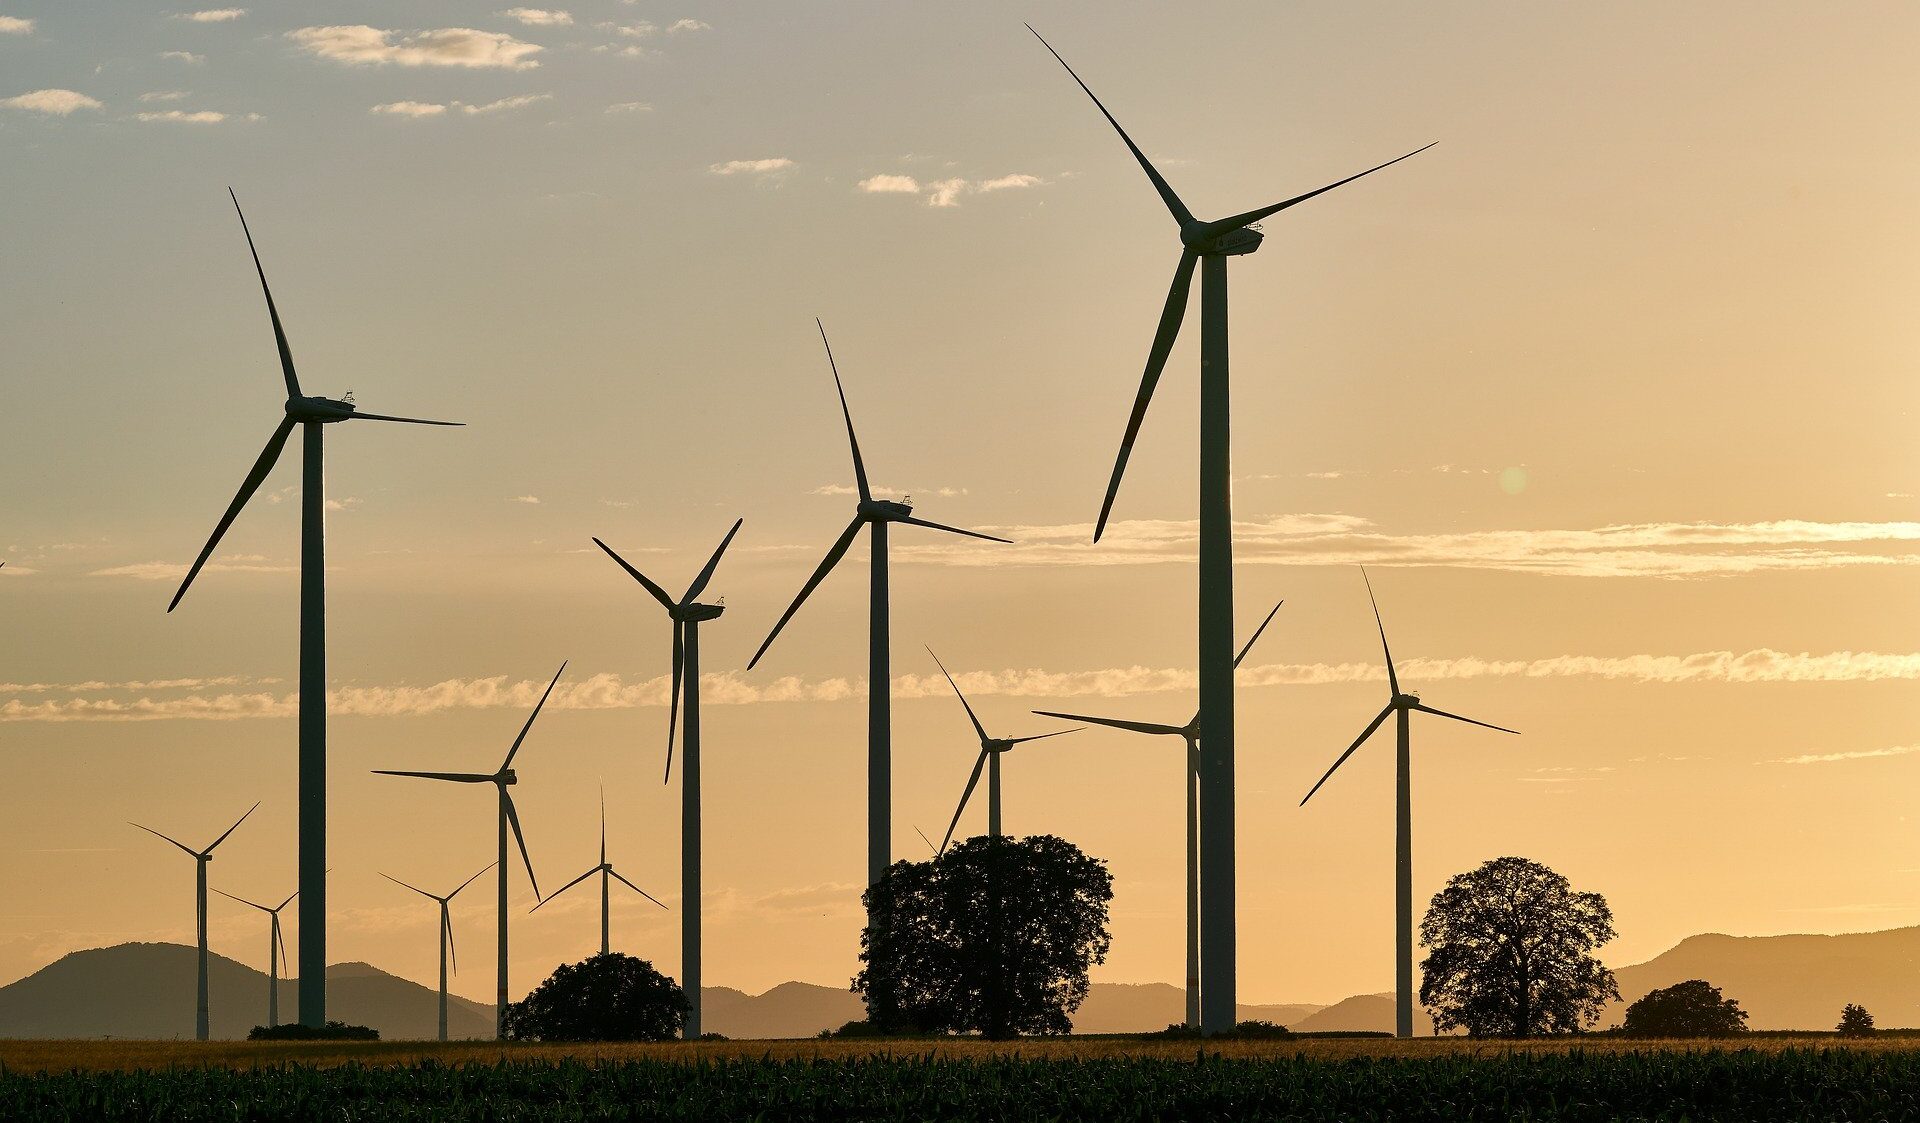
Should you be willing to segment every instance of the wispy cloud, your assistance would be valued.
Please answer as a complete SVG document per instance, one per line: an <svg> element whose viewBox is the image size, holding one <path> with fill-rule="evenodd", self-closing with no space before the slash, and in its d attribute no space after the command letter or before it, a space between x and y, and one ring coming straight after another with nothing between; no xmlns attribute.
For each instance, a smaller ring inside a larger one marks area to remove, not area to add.
<svg viewBox="0 0 1920 1123"><path fill-rule="evenodd" d="M1911 755L1920 752L1920 745L1909 745L1874 749L1805 754L1776 760L1769 763L1800 765Z"/></svg>
<svg viewBox="0 0 1920 1123"><path fill-rule="evenodd" d="M898 496L929 495L940 497L955 497L969 494L968 489L947 487L901 488L872 483L869 490L876 495L894 495ZM829 484L810 489L809 494L828 496L856 496L859 490L854 485Z"/></svg>
<svg viewBox="0 0 1920 1123"><path fill-rule="evenodd" d="M33 33L36 22L30 18L7 16L0 16L0 35L29 35Z"/></svg>
<svg viewBox="0 0 1920 1123"><path fill-rule="evenodd" d="M788 170L795 166L795 161L784 157L732 160L710 165L709 170L712 174L727 176L741 174L752 174L761 175Z"/></svg>
<svg viewBox="0 0 1920 1123"><path fill-rule="evenodd" d="M230 121L256 121L262 119L258 113L234 115L212 110L188 111L174 110L136 112L135 119L144 122L206 124L214 124Z"/></svg>
<svg viewBox="0 0 1920 1123"><path fill-rule="evenodd" d="M160 52L158 57L167 60L177 61L192 65L199 65L204 64L206 60L205 56L182 50L169 50Z"/></svg>
<svg viewBox="0 0 1920 1123"><path fill-rule="evenodd" d="M514 503L530 505L538 505L542 502L540 498L529 494L509 497L507 501Z"/></svg>
<svg viewBox="0 0 1920 1123"><path fill-rule="evenodd" d="M152 91L140 94L138 100L143 103L152 103L171 102L181 100L189 96L188 91L170 90L172 91Z"/></svg>
<svg viewBox="0 0 1920 1123"><path fill-rule="evenodd" d="M699 19L687 18L682 18L669 25L666 32L671 35L698 31L711 30L711 25Z"/></svg>
<svg viewBox="0 0 1920 1123"><path fill-rule="evenodd" d="M504 10L498 13L502 17L515 20L527 26L567 26L574 22L571 14L565 10L517 7Z"/></svg>
<svg viewBox="0 0 1920 1123"><path fill-rule="evenodd" d="M87 95L67 89L52 88L32 91L0 100L0 106L63 117L82 109L98 110L103 107L101 102Z"/></svg>
<svg viewBox="0 0 1920 1123"><path fill-rule="evenodd" d="M435 103L412 101L401 101L376 105L369 110L373 113L414 118L438 117L450 112L467 115L486 115L521 108L553 99L551 93L517 95L482 104L473 104L457 101L446 103Z"/></svg>
<svg viewBox="0 0 1920 1123"><path fill-rule="evenodd" d="M248 8L218 8L176 14L173 18L200 23L213 23L233 21L241 18L248 14Z"/></svg>
<svg viewBox="0 0 1920 1123"><path fill-rule="evenodd" d="M379 29L366 25L332 25L301 28L287 33L287 37L318 57L354 65L434 66L526 70L540 65L532 56L544 49L538 45L521 41L508 34L465 28L446 28L407 33Z"/></svg>
<svg viewBox="0 0 1920 1123"><path fill-rule="evenodd" d="M918 194L922 189L918 181L912 176L890 174L874 175L857 183L858 190L868 193L893 193Z"/></svg>
<svg viewBox="0 0 1920 1123"><path fill-rule="evenodd" d="M648 103L636 101L630 101L607 105L605 112L612 114L645 113L653 111L653 106Z"/></svg>
<svg viewBox="0 0 1920 1123"><path fill-rule="evenodd" d="M90 571L89 576L104 577L126 577L148 581L173 581L183 579L189 568L186 564L155 561L117 566ZM291 572L294 566L272 563L259 555L236 555L225 559L208 562L202 569L206 572Z"/></svg>
<svg viewBox="0 0 1920 1123"><path fill-rule="evenodd" d="M1012 174L975 182L962 178L952 178L923 182L912 176L897 174L878 174L856 182L856 190L871 194L906 194L924 196L930 207L957 207L962 196L971 193L986 193L1039 186L1046 182L1039 177L1026 174Z"/></svg>

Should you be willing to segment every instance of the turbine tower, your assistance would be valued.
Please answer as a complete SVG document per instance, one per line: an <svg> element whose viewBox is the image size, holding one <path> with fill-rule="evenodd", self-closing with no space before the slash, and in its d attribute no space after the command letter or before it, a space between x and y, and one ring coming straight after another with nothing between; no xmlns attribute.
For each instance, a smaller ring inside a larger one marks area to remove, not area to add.
<svg viewBox="0 0 1920 1123"><path fill-rule="evenodd" d="M196 913L198 958L196 1013L196 1041L209 1040L209 1021L208 982L209 970L207 925L208 905L207 865L212 860L213 852L259 805L257 801L245 814L203 850L196 850L166 835L137 823L129 824L171 843L196 860Z"/></svg>
<svg viewBox="0 0 1920 1123"><path fill-rule="evenodd" d="M928 652L934 659L962 704L980 742L979 754L950 825L937 854L943 852L950 843L959 819L978 784L984 767L988 773L988 834L996 842L1002 837L1001 756L1017 745L1074 732L1078 729L1069 729L1017 738L994 738L989 735L948 671L929 646Z"/></svg>
<svg viewBox="0 0 1920 1123"><path fill-rule="evenodd" d="M1200 707L1209 727L1201 750L1202 1031L1208 1035L1233 1028L1236 1016L1235 732L1234 727L1232 552L1227 258L1257 251L1264 235L1253 225L1265 218L1410 156L1414 153L1282 202L1210 222L1196 218L1092 91L1044 39L1040 39L1113 126L1177 222L1182 249L1093 535L1096 543L1104 531L1139 428L1183 320L1195 267L1202 264L1198 586L1198 670Z"/></svg>
<svg viewBox="0 0 1920 1123"><path fill-rule="evenodd" d="M1201 730L1198 710L1186 725L1175 726L1104 717L1035 710L1036 714L1100 725L1144 734L1181 737L1185 744L1187 785L1185 801L1186 813L1186 1025L1196 1029L1201 1025L1200 997L1200 910L1198 790ZM1284 602L1280 600L1234 658L1234 668L1239 666Z"/></svg>
<svg viewBox="0 0 1920 1123"><path fill-rule="evenodd" d="M229 899L265 913L270 917L269 985L267 1024L269 1028L279 1025L278 986L280 979L280 971L286 960L280 914L298 894L298 889L277 906L268 906L215 889L211 890Z"/></svg>
<svg viewBox="0 0 1920 1123"><path fill-rule="evenodd" d="M303 445L298 746L298 884L300 933L299 1014L301 1023L317 1029L325 1024L326 926L326 675L323 432L326 425L357 419L441 426L462 424L359 412L353 401L303 395L288 342L243 214L239 215L261 283L275 338L287 396L283 417L168 606L173 611L236 517L272 471L296 425L303 431Z"/></svg>
<svg viewBox="0 0 1920 1123"><path fill-rule="evenodd" d="M381 875L394 883L437 902L439 907L439 950L438 1041L448 1041L448 986L449 966L455 959L453 933L450 917L450 902L461 891L498 863L489 863L444 897L430 893L384 873Z"/></svg>
<svg viewBox="0 0 1920 1123"><path fill-rule="evenodd" d="M751 671L814 589L840 561L862 529L870 527L870 638L868 688L868 884L876 884L891 862L890 657L888 559L889 524L899 523L1003 543L1009 540L914 517L909 503L873 498L843 389L823 327L819 328L834 377L847 430L859 499L855 515L748 663Z"/></svg>
<svg viewBox="0 0 1920 1123"><path fill-rule="evenodd" d="M566 666L564 661L511 746L499 769L491 774L390 770L374 770L374 774L414 777L469 784L491 783L496 787L498 807L498 901L498 941L496 1033L502 1035L508 996L508 830L512 831L537 900L540 894L516 810L509 789L517 783L517 774L510 766Z"/></svg>
<svg viewBox="0 0 1920 1123"><path fill-rule="evenodd" d="M600 932L601 938L600 955L610 955L610 880L617 880L664 910L665 905L616 871L607 859L605 825L604 791L601 798L599 863L540 901L530 912L536 912L547 903L596 874L601 876L601 914Z"/></svg>
<svg viewBox="0 0 1920 1123"><path fill-rule="evenodd" d="M1303 807L1330 777L1381 725L1390 714L1396 716L1396 900L1395 923L1396 1037L1413 1037L1413 930L1410 764L1410 713L1417 711L1511 734L1517 731L1443 711L1425 704L1417 694L1401 691L1374 593L1362 569L1382 643L1390 689L1389 702L1327 771L1300 802Z"/></svg>
<svg viewBox="0 0 1920 1123"><path fill-rule="evenodd" d="M681 983L691 1005L682 1032L688 1041L701 1035L702 862L701 853L702 827L699 624L719 618L725 606L698 603L697 599L710 582L725 551L744 521L738 518L708 561L678 602L598 538L592 540L644 588L666 609L673 623L672 676L669 734L664 782L670 781L675 732L682 703L686 710L682 794L682 938ZM606 941L603 916L603 954Z"/></svg>

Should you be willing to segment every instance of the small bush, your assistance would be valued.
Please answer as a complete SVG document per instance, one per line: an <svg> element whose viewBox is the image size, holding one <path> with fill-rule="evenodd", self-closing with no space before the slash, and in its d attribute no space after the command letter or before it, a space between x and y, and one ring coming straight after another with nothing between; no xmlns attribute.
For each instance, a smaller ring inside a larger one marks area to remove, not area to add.
<svg viewBox="0 0 1920 1123"><path fill-rule="evenodd" d="M262 1041L358 1040L363 1041L379 1040L380 1036L378 1030L365 1026L349 1024L337 1021L327 1021L323 1027L315 1028L299 1023L289 1023L271 1027L255 1026L249 1031L248 1040Z"/></svg>
<svg viewBox="0 0 1920 1123"><path fill-rule="evenodd" d="M1249 1020L1240 1022L1231 1030L1221 1036L1242 1040L1272 1040L1293 1038L1294 1034L1285 1026L1265 1020Z"/></svg>

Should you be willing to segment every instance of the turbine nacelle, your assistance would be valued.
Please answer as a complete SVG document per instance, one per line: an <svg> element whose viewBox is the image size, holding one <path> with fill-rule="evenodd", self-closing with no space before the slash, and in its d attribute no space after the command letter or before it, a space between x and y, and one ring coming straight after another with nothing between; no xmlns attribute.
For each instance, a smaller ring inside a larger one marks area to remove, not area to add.
<svg viewBox="0 0 1920 1123"><path fill-rule="evenodd" d="M913 508L910 504L892 500L869 498L859 501L858 510L861 517L871 522L881 522L898 520L911 517Z"/></svg>
<svg viewBox="0 0 1920 1123"><path fill-rule="evenodd" d="M517 774L512 768L504 768L492 778L495 783L501 785L513 785L517 783Z"/></svg>
<svg viewBox="0 0 1920 1123"><path fill-rule="evenodd" d="M1181 239L1183 246L1195 254L1203 256L1240 256L1254 253L1260 246L1265 236L1258 230L1250 226L1234 227L1221 232L1215 224L1195 221L1182 224Z"/></svg>
<svg viewBox="0 0 1920 1123"><path fill-rule="evenodd" d="M295 421L329 423L347 420L355 416L356 407L353 402L319 396L298 396L287 399L284 409L287 416Z"/></svg>
<svg viewBox="0 0 1920 1123"><path fill-rule="evenodd" d="M696 623L710 621L724 614L725 609L723 605L696 603L678 604L669 611L670 618L676 621Z"/></svg>

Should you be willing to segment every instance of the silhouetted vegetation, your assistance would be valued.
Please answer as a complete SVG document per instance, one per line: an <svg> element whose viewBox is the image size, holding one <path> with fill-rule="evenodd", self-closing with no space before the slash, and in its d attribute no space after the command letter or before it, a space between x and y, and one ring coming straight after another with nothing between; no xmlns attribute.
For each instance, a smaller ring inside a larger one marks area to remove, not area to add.
<svg viewBox="0 0 1920 1123"><path fill-rule="evenodd" d="M1621 1032L1629 1036L1671 1038L1729 1036L1747 1031L1747 1015L1735 999L1725 998L1720 990L1703 980L1695 979L1652 991L1629 1005Z"/></svg>
<svg viewBox="0 0 1920 1123"><path fill-rule="evenodd" d="M1844 1006L1836 1030L1842 1036L1869 1036L1875 1032L1874 1018L1862 1005L1849 1003Z"/></svg>
<svg viewBox="0 0 1920 1123"><path fill-rule="evenodd" d="M1089 967L1104 961L1110 942L1107 927L1112 878L1104 863L1054 835L996 840L983 836L964 841L926 862L896 862L864 896L870 922L862 937L862 968L852 987L866 999L870 1022L890 1033L978 1032L990 1037L1069 1033L1072 1014L1087 996Z"/></svg>
<svg viewBox="0 0 1920 1123"><path fill-rule="evenodd" d="M309 1027L300 1023L284 1023L273 1027L255 1026L249 1031L248 1040L261 1041L305 1041L328 1040L369 1041L380 1040L379 1030L361 1025L353 1025L337 1021L328 1021L321 1028Z"/></svg>
<svg viewBox="0 0 1920 1123"><path fill-rule="evenodd" d="M1567 879L1543 865L1519 857L1501 857L1454 877L1434 897L1420 927L1420 943L1431 950L1422 964L1421 1002L1431 1013L1438 1032L1464 1027L1472 1036L1521 1036L1582 1031L1597 1021L1607 1001L1620 998L1613 974L1592 953L1615 935L1609 906L1599 893L1573 892Z"/></svg>
<svg viewBox="0 0 1920 1123"><path fill-rule="evenodd" d="M679 1035L691 1007L680 986L654 969L649 962L619 953L593 956L579 963L562 965L526 998L506 1006L503 1035L508 1039L530 1041L663 1041Z"/></svg>

